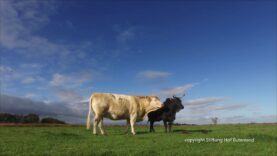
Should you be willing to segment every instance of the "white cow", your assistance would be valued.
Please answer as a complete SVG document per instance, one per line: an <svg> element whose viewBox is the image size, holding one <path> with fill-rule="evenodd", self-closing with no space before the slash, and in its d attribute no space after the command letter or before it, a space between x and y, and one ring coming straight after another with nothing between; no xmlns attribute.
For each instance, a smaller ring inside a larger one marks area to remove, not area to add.
<svg viewBox="0 0 277 156"><path fill-rule="evenodd" d="M150 112L156 110L162 106L160 100L157 96L134 96L118 94L104 93L95 93L91 95L89 103L89 109L87 121L87 129L90 129L90 122L91 110L94 114L94 119L93 134L97 134L97 126L98 126L103 136L105 133L103 129L103 117L108 118L114 120L127 120L127 131L130 123L131 127L131 131L135 136L134 126L135 122L142 121L146 116Z"/></svg>

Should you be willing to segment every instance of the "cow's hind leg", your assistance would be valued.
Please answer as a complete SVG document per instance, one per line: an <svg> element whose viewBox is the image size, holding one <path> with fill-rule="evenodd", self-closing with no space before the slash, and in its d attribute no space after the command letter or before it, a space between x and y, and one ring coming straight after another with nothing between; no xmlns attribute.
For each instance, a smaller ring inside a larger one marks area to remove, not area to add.
<svg viewBox="0 0 277 156"><path fill-rule="evenodd" d="M127 125L126 130L124 133L125 134L127 134L129 130L130 123L130 119L127 119L126 122L126 127Z"/></svg>
<svg viewBox="0 0 277 156"><path fill-rule="evenodd" d="M133 135L137 134L136 133L134 129L134 126L136 122L137 117L136 113L135 115L131 115L130 120L131 130Z"/></svg>
<svg viewBox="0 0 277 156"><path fill-rule="evenodd" d="M98 126L102 135L105 135L105 132L103 128L103 119L102 117L98 125Z"/></svg>
<svg viewBox="0 0 277 156"><path fill-rule="evenodd" d="M171 132L172 124L172 122L170 122L168 123L169 131L170 132Z"/></svg>
<svg viewBox="0 0 277 156"><path fill-rule="evenodd" d="M97 127L101 119L99 116L100 115L95 114L94 119L93 133L94 134L96 135L97 133Z"/></svg>

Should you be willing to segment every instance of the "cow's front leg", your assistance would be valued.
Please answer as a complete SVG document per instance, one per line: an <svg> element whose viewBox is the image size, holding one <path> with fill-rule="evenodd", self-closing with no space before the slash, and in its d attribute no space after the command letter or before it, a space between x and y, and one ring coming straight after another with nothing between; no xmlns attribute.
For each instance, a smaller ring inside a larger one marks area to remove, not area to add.
<svg viewBox="0 0 277 156"><path fill-rule="evenodd" d="M170 132L171 132L172 122L170 122L168 123L169 131Z"/></svg>
<svg viewBox="0 0 277 156"><path fill-rule="evenodd" d="M163 121L165 130L165 133L167 133L167 122L165 121Z"/></svg>
<svg viewBox="0 0 277 156"><path fill-rule="evenodd" d="M132 115L131 115L130 119L131 131L134 136L136 133L134 129L134 126L136 122L137 116L136 114Z"/></svg>
<svg viewBox="0 0 277 156"><path fill-rule="evenodd" d="M103 118L102 118L98 125L99 128L102 135L105 135L105 132L103 128Z"/></svg>
<svg viewBox="0 0 277 156"><path fill-rule="evenodd" d="M154 121L150 121L150 132L155 132L153 125L154 125Z"/></svg>

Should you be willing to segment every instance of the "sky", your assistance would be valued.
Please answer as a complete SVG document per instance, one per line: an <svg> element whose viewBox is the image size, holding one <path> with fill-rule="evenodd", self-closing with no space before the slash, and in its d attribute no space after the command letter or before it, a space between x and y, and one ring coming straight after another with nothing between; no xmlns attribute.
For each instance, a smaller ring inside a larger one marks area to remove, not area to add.
<svg viewBox="0 0 277 156"><path fill-rule="evenodd" d="M133 95L158 95L163 102L167 97L187 95L182 99L185 109L179 112L175 122L195 124L210 124L212 117L218 117L220 123L276 122L276 52L277 4L274 0L258 1L155 1L126 1L46 0L42 1L32 0L21 1L13 0L0 0L0 51L1 55L0 64L1 99L0 112L19 113L37 113L43 116L53 116L71 123L84 123L88 109L87 101L90 95L95 92L104 92Z"/></svg>

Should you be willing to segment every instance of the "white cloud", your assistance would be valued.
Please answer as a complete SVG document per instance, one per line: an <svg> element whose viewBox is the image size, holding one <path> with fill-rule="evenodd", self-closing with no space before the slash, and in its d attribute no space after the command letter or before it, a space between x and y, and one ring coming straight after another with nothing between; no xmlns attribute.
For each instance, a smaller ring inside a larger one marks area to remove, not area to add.
<svg viewBox="0 0 277 156"><path fill-rule="evenodd" d="M1 5L1 27L0 31L1 37L0 45L6 48L12 49L17 48L25 48L34 51L38 50L37 52L42 49L41 47L46 48L37 43L43 43L49 45L47 46L52 46L50 42L49 42L44 38L39 37L32 34L39 28L43 26L47 23L49 19L49 15L53 11L55 7L52 2L47 0L41 1L34 0L24 1L2 0L4 1L0 1Z"/></svg>
<svg viewBox="0 0 277 156"><path fill-rule="evenodd" d="M86 82L87 82L98 79L101 76L100 73L92 71L84 71L82 72L70 74L63 74L57 73L53 74L52 79L49 81L49 85L59 87L65 87L67 88L79 86Z"/></svg>
<svg viewBox="0 0 277 156"><path fill-rule="evenodd" d="M203 115L204 114L210 114L215 112L226 111L238 110L244 108L248 107L250 105L247 103L227 103L229 98L225 97L206 97L204 98L200 98L187 101L184 102L184 106L189 110L195 114Z"/></svg>
<svg viewBox="0 0 277 156"><path fill-rule="evenodd" d="M171 74L171 73L163 71L149 70L144 70L146 71L141 71L136 74L136 79L144 83L150 84L153 85L161 84L167 80L167 79Z"/></svg>
<svg viewBox="0 0 277 156"><path fill-rule="evenodd" d="M0 68L0 72L2 76L2 74L11 73L13 71L11 67L1 65Z"/></svg>
<svg viewBox="0 0 277 156"><path fill-rule="evenodd" d="M144 71L142 71L137 74L138 77L142 79L152 80L163 79L164 79L170 76L171 74L172 73L162 71L148 70Z"/></svg>
<svg viewBox="0 0 277 156"><path fill-rule="evenodd" d="M0 69L1 81L4 83L10 83L15 81L19 82L18 81L24 84L28 84L36 82L42 82L44 79L40 76L39 75L39 66L35 65L37 66L31 65L33 66L25 65L20 65L20 67L18 68L13 68L8 66L2 65L1 64Z"/></svg>
<svg viewBox="0 0 277 156"><path fill-rule="evenodd" d="M181 96L186 93L186 92L192 88L199 83L189 83L191 84L187 84L180 86L179 86L172 88L166 88L161 90L157 93L155 94L158 95L163 96L170 97L174 95L177 96Z"/></svg>
<svg viewBox="0 0 277 156"><path fill-rule="evenodd" d="M247 103L236 103L234 104L225 104L220 106L216 106L211 109L216 110L229 110L227 111L234 110L244 108L250 105L246 104Z"/></svg>
<svg viewBox="0 0 277 156"><path fill-rule="evenodd" d="M20 79L22 76L22 74L21 74L11 67L2 65L1 64L0 69L1 81L5 82L9 82L11 81Z"/></svg>
<svg viewBox="0 0 277 156"><path fill-rule="evenodd" d="M21 68L30 70L31 68L31 70L39 68L43 67L41 66L43 65L36 63L24 63L20 65Z"/></svg>
<svg viewBox="0 0 277 156"><path fill-rule="evenodd" d="M228 98L225 97L203 97L205 98L200 98L191 100L184 102L185 105L190 106L195 106L204 105L211 104L224 101Z"/></svg>
<svg viewBox="0 0 277 156"><path fill-rule="evenodd" d="M74 103L83 101L84 99L83 97L73 90L65 89L64 89L57 91L57 92L56 96L57 95L61 101L69 103Z"/></svg>
<svg viewBox="0 0 277 156"><path fill-rule="evenodd" d="M235 121L236 121L236 123L242 122L240 123L247 122L245 121L249 122L251 121L245 118L247 117L243 117L238 120L228 120L222 119L227 116L231 117L242 116L250 112L248 109L251 105L252 108L254 106L248 103L242 102L239 103L229 102L230 98L228 97L202 97L204 98L199 98L186 101L183 102L185 109L181 112L177 114L176 122L188 123L192 124L211 124L211 117L218 117L219 119L219 123L231 123ZM258 119L253 116L251 117L253 121L258 121Z"/></svg>
<svg viewBox="0 0 277 156"><path fill-rule="evenodd" d="M69 44L65 42L55 42L51 41L45 37L38 35L36 32L44 27L49 23L50 19L49 17L56 11L56 3L51 0L42 0L44 1L36 0L20 1L7 0L0 1L1 5L1 27L0 32L1 36L0 45L1 46L7 49L13 50L18 54L22 55L29 58L35 58L40 59L43 57L44 60L50 59L51 60L56 59L60 59L61 65L76 59L75 55L70 55L70 54L79 52L84 48L83 44L75 45Z"/></svg>
<svg viewBox="0 0 277 156"><path fill-rule="evenodd" d="M24 84L29 84L35 82L35 78L34 78L30 76L27 77L22 80L23 85Z"/></svg>
<svg viewBox="0 0 277 156"><path fill-rule="evenodd" d="M28 93L23 97L31 99L35 97L36 95L32 93Z"/></svg>
<svg viewBox="0 0 277 156"><path fill-rule="evenodd" d="M68 28L73 29L74 27L72 22L68 20L66 21L65 22L65 26Z"/></svg>
<svg viewBox="0 0 277 156"><path fill-rule="evenodd" d="M49 82L50 85L55 86L59 86L65 84L68 80L69 79L65 76L61 74L57 73L56 72L53 76L52 80Z"/></svg>
<svg viewBox="0 0 277 156"><path fill-rule="evenodd" d="M71 108L73 112L77 114L81 114L87 111L88 110L86 104L87 106L88 102L87 98L81 95L80 94L80 93L72 89L60 89L56 91L56 95L62 103L66 103L67 104L69 108Z"/></svg>
<svg viewBox="0 0 277 156"><path fill-rule="evenodd" d="M128 41L134 38L135 38L135 33L136 27L131 27L129 28L124 30L120 30L117 36L116 37L116 41L120 43L124 43L124 44Z"/></svg>

